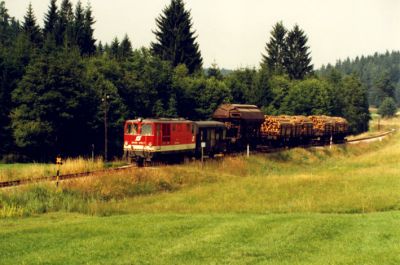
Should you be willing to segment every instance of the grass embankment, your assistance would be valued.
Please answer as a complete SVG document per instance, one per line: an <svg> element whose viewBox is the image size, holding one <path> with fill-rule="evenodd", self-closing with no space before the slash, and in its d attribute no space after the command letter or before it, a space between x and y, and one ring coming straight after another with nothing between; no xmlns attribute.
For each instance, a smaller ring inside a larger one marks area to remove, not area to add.
<svg viewBox="0 0 400 265"><path fill-rule="evenodd" d="M21 263L78 264L222 264L398 264L400 260L398 239L400 235L400 136L396 134L380 142L319 149L295 149L275 154L228 158L218 161L209 161L202 170L199 163L158 168L144 168L101 177L63 182L58 190L53 183L30 186L0 192L0 214L11 217L0 220L0 263L11 264ZM35 215L26 219L17 216ZM56 212L43 215L39 213Z"/></svg>
<svg viewBox="0 0 400 265"><path fill-rule="evenodd" d="M0 164L0 181L6 181L20 179L32 179L40 177L55 176L57 171L57 165L53 164L36 163L4 164ZM60 174L67 174L74 173L85 172L103 169L103 168L117 166L123 164L120 161L108 163L104 163L101 158L96 158L93 162L91 159L77 158L68 158L63 161L63 164L60 168Z"/></svg>

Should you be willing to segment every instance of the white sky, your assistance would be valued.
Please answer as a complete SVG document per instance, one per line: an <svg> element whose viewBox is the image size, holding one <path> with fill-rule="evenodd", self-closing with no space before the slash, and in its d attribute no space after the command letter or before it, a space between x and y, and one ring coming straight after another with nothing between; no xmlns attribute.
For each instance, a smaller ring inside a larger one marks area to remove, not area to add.
<svg viewBox="0 0 400 265"><path fill-rule="evenodd" d="M196 31L205 67L210 66L214 61L221 67L232 69L249 66L258 67L266 43L269 39L272 26L281 19L285 26L290 29L296 22L305 32L309 38L312 60L315 67L319 67L323 64L335 63L337 59L353 58L358 55L367 55L388 50L400 50L400 1L395 0L254 0L185 0L186 7L191 10L193 24ZM116 36L120 39L127 33L135 48L148 45L155 39L152 30L156 29L155 20L170 1L166 0L90 0L96 22L95 26L95 38L103 42L110 42ZM48 8L49 0L4 0L10 14L21 20L26 11L29 2L31 2L39 23L43 25L43 17ZM82 0L82 4L86 5L86 0ZM75 4L78 0L70 0ZM63 0L58 0L59 5Z"/></svg>

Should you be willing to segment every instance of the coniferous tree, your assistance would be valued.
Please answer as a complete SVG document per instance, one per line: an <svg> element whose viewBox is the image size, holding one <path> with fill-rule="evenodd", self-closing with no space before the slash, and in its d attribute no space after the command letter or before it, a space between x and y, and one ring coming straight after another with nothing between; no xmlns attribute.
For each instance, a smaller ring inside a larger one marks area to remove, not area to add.
<svg viewBox="0 0 400 265"><path fill-rule="evenodd" d="M59 13L59 17L56 29L56 44L59 45L69 45L71 41L73 38L73 26L74 28L73 22L74 18L71 1L67 0L63 0L61 4L61 5Z"/></svg>
<svg viewBox="0 0 400 265"><path fill-rule="evenodd" d="M79 0L75 6L74 19L73 24L74 22L73 31L73 40L74 44L78 45L82 55L82 52L84 44L84 32L85 16L84 11L82 7L81 1Z"/></svg>
<svg viewBox="0 0 400 265"><path fill-rule="evenodd" d="M383 73L378 76L371 90L371 104L373 104L376 106L380 106L384 99L388 97L394 98L395 96L395 88L393 84L390 79L389 72L385 71Z"/></svg>
<svg viewBox="0 0 400 265"><path fill-rule="evenodd" d="M119 41L117 37L115 37L111 43L110 48L110 54L113 58L118 59L120 58L120 45Z"/></svg>
<svg viewBox="0 0 400 265"><path fill-rule="evenodd" d="M85 8L84 19L83 35L82 39L81 52L84 55L91 55L95 53L96 49L95 43L96 41L93 36L94 31L93 26L95 22L93 17L92 14L91 6L89 5Z"/></svg>
<svg viewBox="0 0 400 265"><path fill-rule="evenodd" d="M98 45L96 47L96 54L100 55L104 53L105 50L103 45L101 41L99 41Z"/></svg>
<svg viewBox="0 0 400 265"><path fill-rule="evenodd" d="M285 60L285 67L288 74L290 78L295 79L302 79L308 74L312 73L313 69L313 65L311 63L311 59L310 55L309 48L307 44L308 39L303 30L300 29L298 25L295 25L293 29L287 35L286 41L287 49Z"/></svg>
<svg viewBox="0 0 400 265"><path fill-rule="evenodd" d="M131 42L128 37L129 36L125 35L119 46L120 52L119 52L121 59L127 59L133 56L132 46Z"/></svg>
<svg viewBox="0 0 400 265"><path fill-rule="evenodd" d="M217 79L217 80L221 80L223 79L223 75L222 75L221 71L216 63L214 63L216 62L212 63L210 68L207 71L207 76L209 77L213 77Z"/></svg>
<svg viewBox="0 0 400 265"><path fill-rule="evenodd" d="M7 8L6 9L4 1L1 1L0 4L0 43L5 44L7 41L8 43L10 24L10 16L9 16Z"/></svg>
<svg viewBox="0 0 400 265"><path fill-rule="evenodd" d="M345 97L344 98L344 106L343 113L344 117L348 120L349 124L349 131L354 134L364 132L368 130L368 125L370 118L369 107L368 100L367 91L357 76L353 74L343 78L343 89Z"/></svg>
<svg viewBox="0 0 400 265"><path fill-rule="evenodd" d="M56 3L57 0L51 0L50 3L50 5L48 11L45 15L43 32L44 34L45 39L48 38L49 35L54 35L52 36L55 40L55 33L58 20L58 11Z"/></svg>
<svg viewBox="0 0 400 265"><path fill-rule="evenodd" d="M391 117L395 116L397 109L396 103L395 102L393 98L389 97L388 97L384 99L379 107L378 112L382 117Z"/></svg>
<svg viewBox="0 0 400 265"><path fill-rule="evenodd" d="M270 40L266 45L265 49L267 53L266 55L263 55L263 59L261 64L265 67L266 65L274 74L283 74L285 71L285 58L287 50L286 45L286 35L287 31L282 22L276 23L271 32L271 36Z"/></svg>
<svg viewBox="0 0 400 265"><path fill-rule="evenodd" d="M182 0L171 0L170 5L165 8L162 15L155 20L158 28L154 33L156 36L156 42L151 43L151 46L153 53L163 59L171 62L174 67L180 64L185 64L191 74L202 67L202 58L199 50L199 46L196 42L196 36L194 36L194 31L192 31L192 24L190 14L190 12L186 10Z"/></svg>
<svg viewBox="0 0 400 265"><path fill-rule="evenodd" d="M31 3L30 3L26 14L24 17L24 21L22 27L23 27L23 31L26 35L29 41L35 46L40 46L42 43L42 34L40 28L37 24L35 16L32 7Z"/></svg>

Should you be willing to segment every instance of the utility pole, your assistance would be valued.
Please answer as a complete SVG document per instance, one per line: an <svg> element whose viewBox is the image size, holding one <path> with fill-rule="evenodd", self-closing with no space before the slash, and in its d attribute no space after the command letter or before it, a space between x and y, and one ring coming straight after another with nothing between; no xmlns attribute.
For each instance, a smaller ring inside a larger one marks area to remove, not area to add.
<svg viewBox="0 0 400 265"><path fill-rule="evenodd" d="M109 99L109 95L105 94L102 100L104 103L104 161L107 162L108 158L108 145L107 128L107 117L108 109L107 100Z"/></svg>

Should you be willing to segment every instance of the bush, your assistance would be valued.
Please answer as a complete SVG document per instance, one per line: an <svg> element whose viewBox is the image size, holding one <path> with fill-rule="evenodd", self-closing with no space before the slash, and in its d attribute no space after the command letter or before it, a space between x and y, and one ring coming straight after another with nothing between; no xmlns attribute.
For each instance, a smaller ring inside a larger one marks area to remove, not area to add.
<svg viewBox="0 0 400 265"><path fill-rule="evenodd" d="M378 112L382 117L391 117L395 116L397 109L396 103L395 102L393 98L389 97L388 97L384 99L379 107Z"/></svg>

